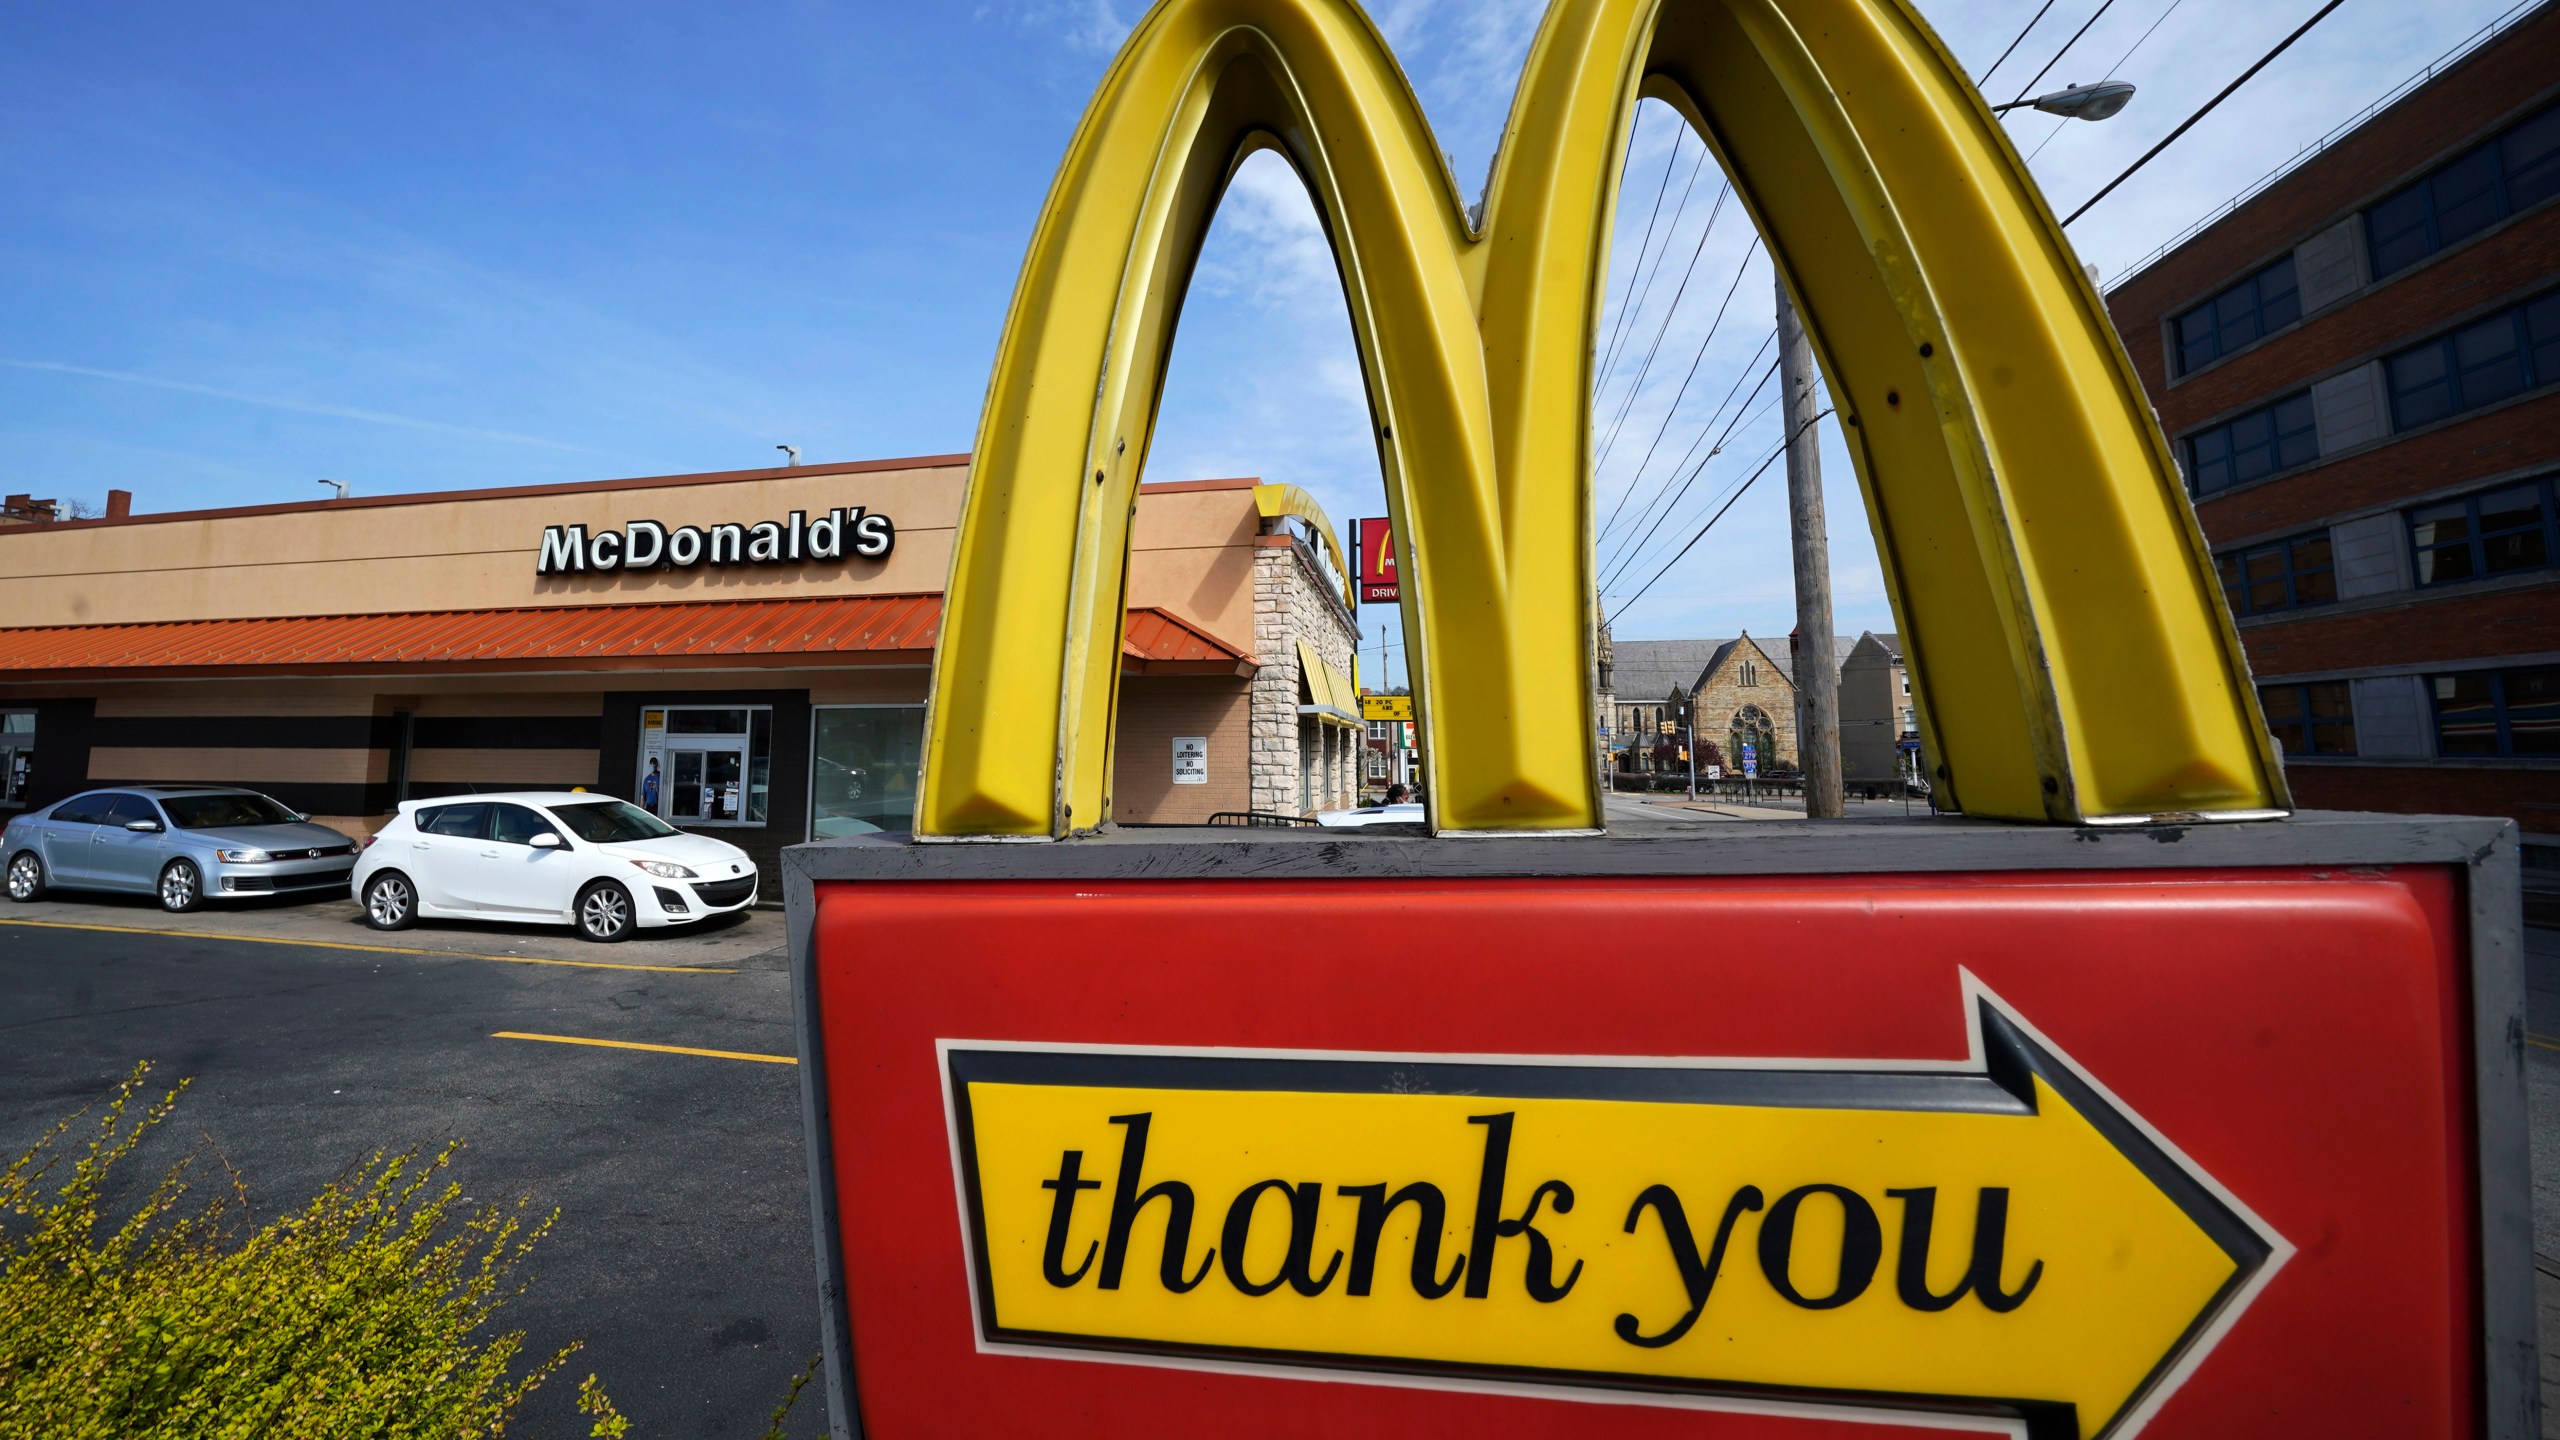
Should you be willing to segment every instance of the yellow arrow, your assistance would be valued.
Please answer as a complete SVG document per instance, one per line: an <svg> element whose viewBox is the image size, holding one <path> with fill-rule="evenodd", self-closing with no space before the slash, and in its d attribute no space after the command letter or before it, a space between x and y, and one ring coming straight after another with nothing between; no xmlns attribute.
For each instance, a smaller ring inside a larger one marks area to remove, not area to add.
<svg viewBox="0 0 2560 1440"><path fill-rule="evenodd" d="M1449 1377L2022 1417L2036 1439L2132 1434L2229 1326L2291 1248L1968 977L1973 1058L1961 1063L1597 1061L944 1045L984 1343L1145 1351L1206 1364L1259 1361Z"/></svg>

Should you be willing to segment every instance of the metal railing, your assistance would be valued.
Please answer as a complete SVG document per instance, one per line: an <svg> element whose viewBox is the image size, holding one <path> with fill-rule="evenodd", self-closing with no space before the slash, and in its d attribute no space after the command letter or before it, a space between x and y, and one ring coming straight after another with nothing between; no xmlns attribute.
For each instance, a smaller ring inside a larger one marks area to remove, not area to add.
<svg viewBox="0 0 2560 1440"><path fill-rule="evenodd" d="M2418 72L2402 80L2386 94L2299 151L2265 175L2140 259L2120 271L2101 288L2111 291L2151 267L2186 242L2252 200L2383 111L2453 66L2518 20L2555 0L2521 0Z"/></svg>

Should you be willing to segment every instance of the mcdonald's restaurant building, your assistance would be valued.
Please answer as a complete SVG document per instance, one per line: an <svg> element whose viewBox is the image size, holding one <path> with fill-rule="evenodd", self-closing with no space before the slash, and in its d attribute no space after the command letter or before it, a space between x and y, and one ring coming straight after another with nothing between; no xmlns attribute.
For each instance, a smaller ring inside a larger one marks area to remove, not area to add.
<svg viewBox="0 0 2560 1440"><path fill-rule="evenodd" d="M0 527L0 816L106 783L193 782L247 785L354 833L380 826L401 800L497 790L583 787L640 802L679 826L720 835L770 863L784 844L912 824L928 677L967 471L965 455L61 521ZM1111 818L1120 823L1204 823L1220 812L1306 813L1352 803L1361 744L1347 571L1332 525L1303 490L1246 479L1144 485L1133 523Z"/></svg>

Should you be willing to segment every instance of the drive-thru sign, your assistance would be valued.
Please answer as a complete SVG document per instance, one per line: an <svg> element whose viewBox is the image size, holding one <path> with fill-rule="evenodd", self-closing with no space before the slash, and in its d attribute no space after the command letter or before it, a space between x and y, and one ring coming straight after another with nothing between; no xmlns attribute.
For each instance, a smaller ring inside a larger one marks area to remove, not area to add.
<svg viewBox="0 0 2560 1440"><path fill-rule="evenodd" d="M917 830L792 848L785 863L831 1403L839 1436L1589 1436L1775 1440L1989 1433L2043 1440L2366 1435L2523 1440L2536 1432L2515 839L2506 821L2295 814L2170 456L2087 280L1990 113L1904 0L1556 0L1534 46L1482 211L1467 212L1378 33L1350 0L1164 0L1137 26L1087 112L1034 237L982 416L929 702ZM1616 168L1638 93L1664 99L1711 137L1805 314L1879 533L1939 805L1968 817L1604 834L1592 716L1588 375ZM1282 148L1309 184L1346 277L1385 468L1432 837L1298 829L1108 830L1127 519L1185 281L1225 178L1252 147Z"/></svg>

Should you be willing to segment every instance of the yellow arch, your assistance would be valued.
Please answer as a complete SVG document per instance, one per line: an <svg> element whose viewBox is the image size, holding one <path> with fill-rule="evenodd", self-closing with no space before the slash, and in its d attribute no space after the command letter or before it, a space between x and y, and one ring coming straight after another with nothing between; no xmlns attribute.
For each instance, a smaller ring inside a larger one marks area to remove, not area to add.
<svg viewBox="0 0 2560 1440"><path fill-rule="evenodd" d="M1471 227L1420 109L1378 32L1351 0L1161 0L1130 36L1086 112L1036 228L992 375L953 567L929 713L920 834L1039 837L1090 827L1106 814L1127 530L1181 300L1219 193L1245 155L1277 149L1304 177L1338 258L1371 398L1396 541L1435 821L1442 830L1587 829L1601 822L1593 752L1588 398L1619 155L1640 93L1670 102L1718 150L1799 301L1849 436L1944 791L1971 814L2062 821L2275 811L2288 802L2233 633L2163 440L2092 288L1983 102L1904 0L1556 0L1533 43L1477 230Z"/></svg>

